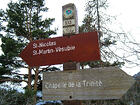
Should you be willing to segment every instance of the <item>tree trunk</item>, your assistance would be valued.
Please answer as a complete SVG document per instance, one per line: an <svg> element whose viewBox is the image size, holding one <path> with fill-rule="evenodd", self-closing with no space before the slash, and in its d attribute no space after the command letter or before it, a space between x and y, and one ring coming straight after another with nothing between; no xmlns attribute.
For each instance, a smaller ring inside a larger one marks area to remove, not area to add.
<svg viewBox="0 0 140 105"><path fill-rule="evenodd" d="M36 67L35 75L34 88L35 93L37 92L37 87L38 79L39 67ZM36 105L36 103L37 99L36 94L34 96L34 105Z"/></svg>

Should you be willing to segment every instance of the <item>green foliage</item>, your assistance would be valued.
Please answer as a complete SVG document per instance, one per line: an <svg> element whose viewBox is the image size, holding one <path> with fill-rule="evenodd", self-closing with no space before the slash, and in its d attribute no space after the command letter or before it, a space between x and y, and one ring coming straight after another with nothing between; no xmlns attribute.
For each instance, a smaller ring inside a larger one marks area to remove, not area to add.
<svg viewBox="0 0 140 105"><path fill-rule="evenodd" d="M24 98L28 104L29 104L33 103L34 97L35 94L36 96L36 91L29 89L25 89Z"/></svg>
<svg viewBox="0 0 140 105"><path fill-rule="evenodd" d="M21 51L22 47L23 49L24 44L23 43L19 43L18 41L13 39L9 37L2 37L2 42L3 42L1 46L2 50L4 54L7 58L8 59L18 56Z"/></svg>
<svg viewBox="0 0 140 105"><path fill-rule="evenodd" d="M19 83L23 81L28 83L27 80L28 75L23 75L25 74L19 75L19 72L20 68L26 68L27 70L28 65L27 65L23 62L19 56L20 53L30 41L41 39L49 38L51 34L56 34L55 30L51 30L50 26L51 26L54 19L42 17L44 13L45 15L48 9L49 8L45 7L45 0L20 0L16 2L12 2L12 1L8 4L8 8L4 11L5 10L0 10L0 23L4 23L3 26L0 27L2 31L4 31L3 35L1 35L2 43L1 48L3 52L1 56L0 54L0 84L7 81L11 81L15 83ZM22 99L23 98L25 102L22 102L18 104L3 104L6 105L21 105L29 104L33 104L33 100L35 100L35 98L36 92L31 90L26 90L24 95L22 95ZM41 80L41 76L38 81L36 82L40 82ZM30 80L34 82L34 78L33 78ZM35 70L33 67L31 70ZM32 77L32 75L28 76L31 77ZM38 76L39 78L39 73Z"/></svg>
<svg viewBox="0 0 140 105"><path fill-rule="evenodd" d="M24 45L23 43L19 43L19 42L13 39L8 36L4 37L2 37L2 44L1 46L3 53L0 57L0 79L9 79L14 77L10 77L7 75L11 75L13 70L17 69L17 68L21 67L21 63L20 65L21 62L17 59L19 58L17 58L20 52L24 46ZM0 83L4 82L6 81L3 81Z"/></svg>
<svg viewBox="0 0 140 105"><path fill-rule="evenodd" d="M48 38L51 34L55 34L55 31L51 30L50 27L50 26L54 20L55 19L45 18L47 19L42 19L42 13L47 11L49 9L45 7L44 0L19 0L19 2L18 3L14 3L12 2L8 4L8 8L5 13L7 19L7 23L8 22L6 31L12 33L16 34L16 36L22 36L30 40L30 38L34 40L36 39L43 38Z"/></svg>
<svg viewBox="0 0 140 105"><path fill-rule="evenodd" d="M24 94L22 93L20 93L15 90L9 89L10 90L2 89L0 87L0 105L26 105L26 100L25 102Z"/></svg>
<svg viewBox="0 0 140 105"><path fill-rule="evenodd" d="M18 74L18 70L21 68L27 68L27 65L23 62L19 56L20 53L30 41L34 40L47 38L51 35L57 33L53 30L51 30L50 26L51 26L54 19L48 18L43 17L43 13L46 13L48 9L49 8L45 7L45 0L20 0L16 2L12 2L12 1L8 4L8 8L5 10L0 10L0 22L5 24L1 27L2 31L4 31L3 35L1 35L2 43L1 48L3 53L0 56L0 83L5 82L4 80L15 79L24 79L24 78L19 76Z"/></svg>

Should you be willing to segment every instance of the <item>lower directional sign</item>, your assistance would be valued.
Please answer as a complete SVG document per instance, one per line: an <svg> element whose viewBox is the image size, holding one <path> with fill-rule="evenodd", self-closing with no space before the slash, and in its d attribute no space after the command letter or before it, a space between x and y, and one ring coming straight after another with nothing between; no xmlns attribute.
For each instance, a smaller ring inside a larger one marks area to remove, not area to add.
<svg viewBox="0 0 140 105"><path fill-rule="evenodd" d="M43 99L46 100L93 100L112 99L120 99L128 90L134 83L135 81L132 77L126 74L125 72L118 68L114 67L109 67L105 68L100 68L85 70L76 70L60 72L44 72L43 75Z"/></svg>

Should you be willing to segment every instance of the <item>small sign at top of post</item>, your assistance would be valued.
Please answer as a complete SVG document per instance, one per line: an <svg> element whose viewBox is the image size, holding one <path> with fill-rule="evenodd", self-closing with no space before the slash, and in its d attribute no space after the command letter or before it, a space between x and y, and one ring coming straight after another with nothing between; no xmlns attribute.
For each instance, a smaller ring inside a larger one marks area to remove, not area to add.
<svg viewBox="0 0 140 105"><path fill-rule="evenodd" d="M62 15L63 19L63 34L64 36L67 35L77 34L78 32L78 22L76 21L77 19L77 13L75 5L71 3L70 3L66 5L65 5L61 8L63 8L63 17Z"/></svg>

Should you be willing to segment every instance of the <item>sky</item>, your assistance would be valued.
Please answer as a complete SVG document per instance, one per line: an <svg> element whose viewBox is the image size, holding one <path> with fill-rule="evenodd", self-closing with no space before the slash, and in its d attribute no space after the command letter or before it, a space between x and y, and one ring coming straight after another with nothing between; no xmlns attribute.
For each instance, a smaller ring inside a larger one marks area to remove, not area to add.
<svg viewBox="0 0 140 105"><path fill-rule="evenodd" d="M140 16L139 12L140 8L140 1L138 0L108 0L109 6L106 12L112 16L116 16L116 18L117 22L113 25L112 25L116 30L118 29L122 29L126 32L130 33L134 39L138 42L140 41L140 36L139 38L140 32L140 26L139 22ZM46 2L46 4L49 9L47 13L45 15L52 18L55 18L55 21L53 25L56 28L58 28L57 35L54 36L58 37L56 36L62 36L62 6L69 3L74 3L76 6L78 13L78 24L81 25L85 14L85 4L87 0L45 0ZM140 72L140 68L134 67L136 68L123 68L124 71L131 75L133 75L139 72ZM0 7L0 8L5 9L7 5L7 4L10 0L1 0ZM13 1L18 1L16 0L11 0Z"/></svg>

